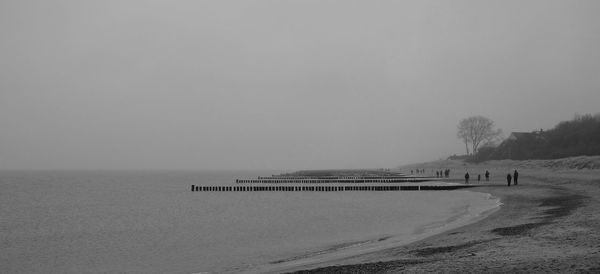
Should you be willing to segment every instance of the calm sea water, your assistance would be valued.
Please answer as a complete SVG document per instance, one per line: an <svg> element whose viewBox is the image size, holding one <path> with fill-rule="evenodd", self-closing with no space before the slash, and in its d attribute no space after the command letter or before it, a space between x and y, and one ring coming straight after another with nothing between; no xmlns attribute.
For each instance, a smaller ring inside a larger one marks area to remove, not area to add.
<svg viewBox="0 0 600 274"><path fill-rule="evenodd" d="M228 272L245 271L274 262L288 261L342 249L359 248L364 243L410 238L427 227L438 226L468 213L470 206L495 203L487 195L463 191L441 192L322 192L318 193L288 192L189 192L190 184L219 185L231 185L234 179L270 175L277 172L93 171L0 171L0 273L167 273Z"/></svg>

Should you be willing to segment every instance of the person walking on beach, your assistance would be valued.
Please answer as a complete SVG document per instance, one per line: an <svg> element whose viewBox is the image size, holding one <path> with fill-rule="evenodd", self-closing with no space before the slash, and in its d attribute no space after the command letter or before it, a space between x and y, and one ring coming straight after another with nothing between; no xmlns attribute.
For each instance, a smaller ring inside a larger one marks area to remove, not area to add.
<svg viewBox="0 0 600 274"><path fill-rule="evenodd" d="M465 179L465 184L468 184L469 182L469 177L470 177L468 172L466 172L464 177Z"/></svg>
<svg viewBox="0 0 600 274"><path fill-rule="evenodd" d="M510 173L508 173L506 179L507 179L507 183L509 187L511 185L511 181L512 177Z"/></svg>
<svg viewBox="0 0 600 274"><path fill-rule="evenodd" d="M517 185L518 183L518 178L519 174L515 168L515 170L513 175L514 181L514 185Z"/></svg>
<svg viewBox="0 0 600 274"><path fill-rule="evenodd" d="M490 174L488 170L486 170L485 175L486 181L489 181L489 178Z"/></svg>
<svg viewBox="0 0 600 274"><path fill-rule="evenodd" d="M478 174L477 180L478 180L479 183L481 179L481 174Z"/></svg>

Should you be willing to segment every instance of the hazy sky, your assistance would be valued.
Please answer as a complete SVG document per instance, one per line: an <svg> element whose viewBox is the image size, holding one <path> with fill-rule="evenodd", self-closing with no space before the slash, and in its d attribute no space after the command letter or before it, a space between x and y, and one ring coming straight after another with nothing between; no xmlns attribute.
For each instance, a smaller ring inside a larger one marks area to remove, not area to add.
<svg viewBox="0 0 600 274"><path fill-rule="evenodd" d="M600 112L600 1L504 1L347 1L288 1L284 0L262 1L63 1L3 0L0 4L0 169L104 168L109 169L283 169L391 167L464 153L464 145L455 137L458 120L473 115L485 115L506 133L553 127L558 121L571 119L576 114Z"/></svg>

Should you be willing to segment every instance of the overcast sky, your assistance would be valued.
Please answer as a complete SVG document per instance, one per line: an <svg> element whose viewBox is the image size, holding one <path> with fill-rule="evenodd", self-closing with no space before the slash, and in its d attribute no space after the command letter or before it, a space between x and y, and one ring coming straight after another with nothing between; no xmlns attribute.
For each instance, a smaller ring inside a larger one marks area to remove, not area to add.
<svg viewBox="0 0 600 274"><path fill-rule="evenodd" d="M73 169L283 169L388 167L437 159L464 152L464 145L455 137L458 120L475 114L490 117L505 133L546 129L577 114L600 112L600 1L479 1L324 1L146 1L64 1L2 0L0 6L0 169Z"/></svg>

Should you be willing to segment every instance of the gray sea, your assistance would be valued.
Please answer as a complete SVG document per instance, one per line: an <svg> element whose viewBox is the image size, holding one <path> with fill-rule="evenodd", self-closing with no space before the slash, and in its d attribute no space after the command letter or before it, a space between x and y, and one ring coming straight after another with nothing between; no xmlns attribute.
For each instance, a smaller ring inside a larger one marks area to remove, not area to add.
<svg viewBox="0 0 600 274"><path fill-rule="evenodd" d="M278 171L0 171L0 273L193 273L206 272L213 273L254 271L278 264L293 262L341 252L357 251L369 246L410 240L429 230L442 229L449 223L474 217L477 208L491 208L498 203L485 194L466 191L372 192L190 192L190 185L233 185L234 179L272 175Z"/></svg>

